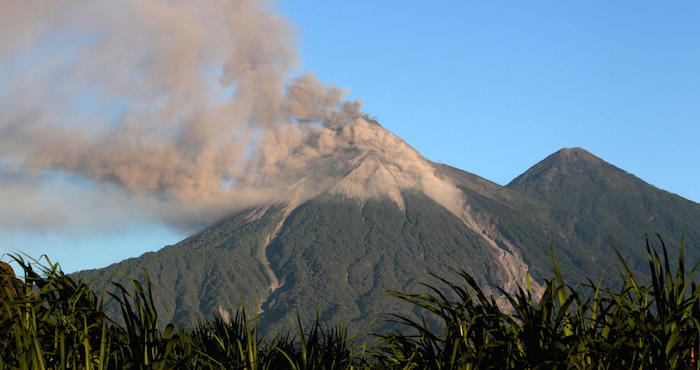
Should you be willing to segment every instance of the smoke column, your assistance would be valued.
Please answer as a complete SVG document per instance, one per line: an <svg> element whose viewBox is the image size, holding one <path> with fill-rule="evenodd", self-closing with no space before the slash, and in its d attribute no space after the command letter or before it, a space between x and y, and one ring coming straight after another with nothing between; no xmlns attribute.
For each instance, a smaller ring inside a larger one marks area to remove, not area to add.
<svg viewBox="0 0 700 370"><path fill-rule="evenodd" d="M304 147L323 145L323 137L359 117L360 102L343 101L345 91L319 82L310 73L291 79L298 60L292 26L274 13L271 2L248 0L225 1L143 0L68 1L4 0L0 20L0 129L0 227L10 229L33 228L98 227L134 218L134 214L147 215L182 228L198 227L236 209L261 201L272 200L299 179L286 174L279 161L293 153L299 157L314 154Z"/></svg>

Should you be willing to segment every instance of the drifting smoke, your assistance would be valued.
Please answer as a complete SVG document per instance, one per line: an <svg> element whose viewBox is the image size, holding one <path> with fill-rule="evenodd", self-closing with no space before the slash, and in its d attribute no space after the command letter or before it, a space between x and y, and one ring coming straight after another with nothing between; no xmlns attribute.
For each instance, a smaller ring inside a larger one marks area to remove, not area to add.
<svg viewBox="0 0 700 370"><path fill-rule="evenodd" d="M319 82L310 73L291 80L297 60L291 26L272 11L270 3L251 0L186 1L182 0L58 1L23 0L6 2L0 15L0 112L0 228L61 228L71 223L83 227L107 213L132 221L135 214L146 214L182 228L196 228L235 210L263 201L299 200L329 189L351 195L369 191L375 184L367 184L369 174L337 186L333 184L362 162L369 152L386 150L360 144L377 140L375 126L360 118L360 101L344 101L345 91ZM388 169L394 188L430 184L429 189L438 189L434 177L415 174L428 171L425 159L391 134L392 139L382 138L396 147L389 157L404 157L405 165L385 164L374 169ZM409 175L400 175L401 169L414 166Z"/></svg>

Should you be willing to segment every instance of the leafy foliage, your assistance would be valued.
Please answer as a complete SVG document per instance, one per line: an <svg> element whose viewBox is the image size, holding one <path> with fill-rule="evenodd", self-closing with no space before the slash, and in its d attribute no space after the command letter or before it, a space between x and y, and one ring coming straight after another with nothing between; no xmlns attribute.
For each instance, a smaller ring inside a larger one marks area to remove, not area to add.
<svg viewBox="0 0 700 370"><path fill-rule="evenodd" d="M572 286L565 283L553 250L551 254L555 278L545 281L545 292L536 298L528 285L514 293L502 291L499 297L488 295L474 277L463 270L453 269L458 282L433 274L436 284L422 283L427 293L390 291L388 295L414 306L420 313L417 318L397 313L391 319L398 330L376 334L377 344L371 347L359 346L343 326L323 327L318 315L307 331L297 315L298 336L283 332L269 340L258 336L258 313L250 319L243 305L231 315L225 312L200 321L191 329L168 325L161 332L147 272L144 284L132 279L130 288L114 282L113 297L121 307L121 324L109 319L102 309L102 300L86 285L65 274L46 258L44 265L32 259L30 264L17 254L11 258L23 269L24 281L14 279L3 265L0 321L0 369L135 368L310 369L351 369L374 368L392 369L553 368L591 368L606 369L629 368L700 368L696 357L700 348L700 288L692 278L700 263L686 269L683 237L679 243L677 263L673 264L664 241L658 237L660 249L647 239L646 246L650 283L646 283L633 272L619 252L621 288L608 288L589 280L581 286Z"/></svg>
<svg viewBox="0 0 700 370"><path fill-rule="evenodd" d="M353 342L348 338L346 330L339 326L329 329L321 328L318 319L308 332L299 327L300 340L286 334L276 337L269 342L261 340L257 334L257 315L252 325L243 307L236 311L232 320L227 312L201 321L193 329L179 329L170 323L162 332L158 326L158 317L147 272L144 286L137 280L131 278L132 287L128 289L119 283L112 283L116 290L110 295L118 301L121 309L121 324L111 320L102 309L103 297L97 297L89 286L62 272L58 266L45 259L46 266L33 259L38 271L19 254L11 257L24 270L24 281L14 280L10 270L2 272L3 282L8 281L12 284L3 284L3 294L0 303L0 369L64 369L68 368L125 369L205 368L228 369L319 369L352 368L363 361L352 353Z"/></svg>
<svg viewBox="0 0 700 370"><path fill-rule="evenodd" d="M502 293L508 304L504 306L491 297L487 298L471 275L463 271L457 273L465 283L460 285L435 275L447 290L426 284L433 292L429 295L420 295L391 291L392 295L415 304L442 321L442 334L437 334L425 324L396 314L396 320L404 326L404 331L384 336L377 357L385 367L446 369L477 368L521 369L578 368L616 369L621 368L671 368L700 367L696 357L699 346L700 291L691 278L698 266L693 267L689 273L685 270L683 241L680 242L678 266L674 274L664 242L659 238L663 253L661 258L648 240L646 246L652 283L644 286L621 258L623 287L619 290L600 287L589 281L583 294L579 288L565 284L553 253L555 279L547 280L546 290L537 301L531 291L520 289L516 294ZM446 291L451 291L456 298L448 298ZM415 333L407 336L406 331Z"/></svg>

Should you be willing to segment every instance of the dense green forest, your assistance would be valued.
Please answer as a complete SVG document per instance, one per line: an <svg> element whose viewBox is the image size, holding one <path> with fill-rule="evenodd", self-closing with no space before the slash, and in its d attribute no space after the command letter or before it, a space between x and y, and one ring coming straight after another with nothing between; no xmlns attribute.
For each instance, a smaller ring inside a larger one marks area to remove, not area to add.
<svg viewBox="0 0 700 370"><path fill-rule="evenodd" d="M133 279L128 287L114 282L110 295L119 302L122 316L115 321L102 311L103 296L99 296L85 283L63 273L58 265L45 258L41 262L16 255L10 256L22 270L23 280L16 279L9 265L3 264L0 322L0 368L40 369L99 368L351 369L360 368L394 369L547 368L700 368L697 358L700 342L700 289L691 278L699 265L685 265L683 241L673 249L678 259L672 259L664 242L659 238L646 241L649 279L636 277L618 252L620 287L608 288L593 280L573 286L565 283L552 250L553 277L545 282L546 289L541 297L534 297L527 285L513 295L503 291L498 297L486 295L476 280L466 271L455 269L452 276L432 276L434 280L423 284L430 294L387 291L388 295L413 305L422 313L422 321L389 313L387 318L397 330L368 334L372 340L359 340L348 335L342 324L328 325L318 321L307 327L299 325L273 337L258 336L257 315L240 308L232 313L222 311L213 317L203 318L191 327L159 326L147 273L143 283Z"/></svg>

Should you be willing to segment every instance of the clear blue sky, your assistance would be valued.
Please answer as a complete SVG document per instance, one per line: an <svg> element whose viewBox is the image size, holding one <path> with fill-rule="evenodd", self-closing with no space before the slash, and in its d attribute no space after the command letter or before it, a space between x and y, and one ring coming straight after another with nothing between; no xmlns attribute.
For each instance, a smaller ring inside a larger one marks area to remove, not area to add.
<svg viewBox="0 0 700 370"><path fill-rule="evenodd" d="M277 10L295 25L301 61L300 72L313 71L321 81L351 90L351 95L364 101L364 110L431 160L449 164L503 185L561 147L579 146L658 187L700 203L700 1L653 2L649 1L518 1L300 1L280 1ZM185 236L156 224L124 232L95 235L56 234L40 235L0 232L0 253L17 248L36 256L46 250L68 270L97 267L176 242Z"/></svg>
<svg viewBox="0 0 700 370"><path fill-rule="evenodd" d="M438 2L396 1L283 1L282 9L300 29L300 44L305 67L316 72L320 79L351 89L353 95L362 99L368 112L431 160L441 161L504 185L546 156L563 147L580 146L656 186L700 202L700 3L692 1L657 2L649 1L519 1L442 1Z"/></svg>

